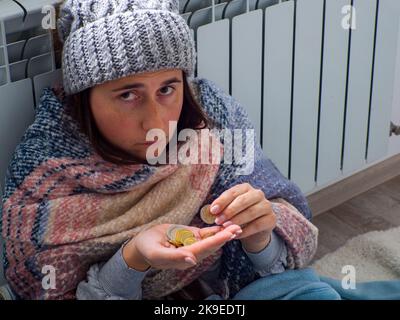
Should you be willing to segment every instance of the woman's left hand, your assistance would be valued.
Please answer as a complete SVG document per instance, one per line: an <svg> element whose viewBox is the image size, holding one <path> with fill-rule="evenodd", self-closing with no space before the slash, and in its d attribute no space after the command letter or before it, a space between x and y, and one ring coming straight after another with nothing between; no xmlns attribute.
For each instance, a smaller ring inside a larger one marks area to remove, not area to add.
<svg viewBox="0 0 400 320"><path fill-rule="evenodd" d="M270 242L272 232L276 225L276 216L272 209L271 203L265 197L263 190L253 188L249 183L243 183L235 186L227 190L211 203L210 210L212 214L216 214L217 218L215 222L219 225L226 227L232 224L241 225L243 232L236 238L241 240L242 244L247 251L252 252L258 252L265 248Z"/></svg>

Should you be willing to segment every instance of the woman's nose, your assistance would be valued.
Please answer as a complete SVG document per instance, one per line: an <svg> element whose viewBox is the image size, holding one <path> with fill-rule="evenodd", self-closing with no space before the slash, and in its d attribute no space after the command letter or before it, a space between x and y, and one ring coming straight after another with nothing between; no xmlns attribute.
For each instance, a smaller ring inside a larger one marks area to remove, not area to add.
<svg viewBox="0 0 400 320"><path fill-rule="evenodd" d="M146 132L152 129L162 129L164 128L164 124L162 118L161 111L158 105L154 103L151 103L150 105L145 108L142 122L142 126L143 128Z"/></svg>

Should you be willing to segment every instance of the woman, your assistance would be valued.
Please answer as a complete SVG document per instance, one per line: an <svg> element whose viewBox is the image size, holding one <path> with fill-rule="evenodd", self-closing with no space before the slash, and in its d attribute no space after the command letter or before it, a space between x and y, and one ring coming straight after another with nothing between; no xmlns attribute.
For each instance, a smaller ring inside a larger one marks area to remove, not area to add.
<svg viewBox="0 0 400 320"><path fill-rule="evenodd" d="M63 90L56 93L48 88L43 92L34 123L29 127L15 153L8 172L2 212L2 234L5 240L5 274L12 292L20 299L172 299L183 296L193 284L201 284L204 294L196 298L240 299L306 298L337 299L334 289L321 283L311 269L303 269L313 257L317 244L317 230L309 221L311 214L304 197L296 185L284 178L271 161L264 157L260 146L253 137L254 148L244 161L222 157L236 151L223 137L205 129L243 130L254 129L243 107L209 80L193 78L196 52L189 28L178 13L178 0L150 1L128 0L119 1L69 0L61 8L58 30L63 44ZM174 224L189 226L199 241L191 245L177 248L167 241L166 231ZM210 204L211 212L216 218L214 226L207 226L200 218L199 212L205 204ZM213 160L185 163L175 153L190 150L190 159ZM186 140L174 143L184 129L191 129L197 134ZM149 141L148 134L155 129L165 134ZM249 164L254 165L254 171L244 174ZM240 152L249 146L240 146ZM211 232L212 236L200 239ZM160 159L167 163L156 163Z"/></svg>

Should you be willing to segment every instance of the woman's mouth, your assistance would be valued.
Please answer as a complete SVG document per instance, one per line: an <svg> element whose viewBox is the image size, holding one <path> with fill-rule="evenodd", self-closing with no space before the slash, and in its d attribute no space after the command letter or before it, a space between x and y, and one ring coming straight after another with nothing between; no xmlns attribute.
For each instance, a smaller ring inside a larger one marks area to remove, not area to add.
<svg viewBox="0 0 400 320"><path fill-rule="evenodd" d="M148 141L150 142L139 143L139 145L145 146L149 146L155 143L157 141Z"/></svg>

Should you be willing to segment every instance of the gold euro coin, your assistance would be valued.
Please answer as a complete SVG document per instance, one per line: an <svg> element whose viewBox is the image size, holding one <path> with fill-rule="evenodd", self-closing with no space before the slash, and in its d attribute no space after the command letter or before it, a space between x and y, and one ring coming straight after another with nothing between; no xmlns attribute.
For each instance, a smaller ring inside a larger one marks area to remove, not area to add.
<svg viewBox="0 0 400 320"><path fill-rule="evenodd" d="M191 238L187 238L183 241L183 245L186 246L190 245L198 241L193 237L189 237Z"/></svg>
<svg viewBox="0 0 400 320"><path fill-rule="evenodd" d="M186 229L178 229L175 234L175 240L180 243L183 243L185 239L189 238L194 237L194 233Z"/></svg>
<svg viewBox="0 0 400 320"><path fill-rule="evenodd" d="M168 242L172 244L176 247L193 244L193 243L197 241L193 232L185 228L185 226L181 225L171 225L168 229L166 233L168 240Z"/></svg>
<svg viewBox="0 0 400 320"><path fill-rule="evenodd" d="M167 241L176 247L179 247L183 245L173 240L170 239Z"/></svg>
<svg viewBox="0 0 400 320"><path fill-rule="evenodd" d="M185 226L183 225L178 225L174 224L169 227L167 231L167 235L168 239L173 240L176 238L176 231L180 229L185 228Z"/></svg>
<svg viewBox="0 0 400 320"><path fill-rule="evenodd" d="M185 240L190 238L194 238L195 240L195 237L193 233L194 232L192 232L188 230L183 230L180 235L180 240L183 244Z"/></svg>
<svg viewBox="0 0 400 320"><path fill-rule="evenodd" d="M202 207L200 212L200 216L203 221L204 222L208 224L214 224L215 222L216 217L210 212L210 205L206 205Z"/></svg>

